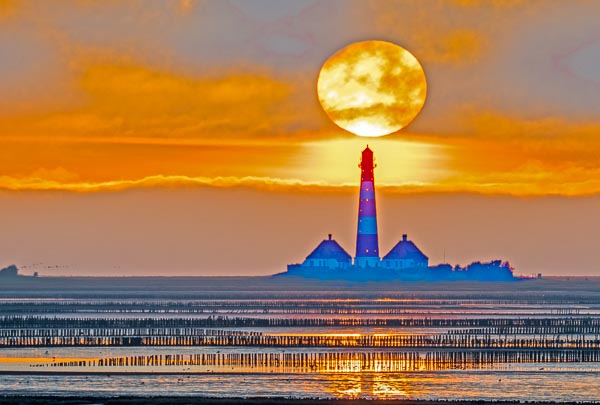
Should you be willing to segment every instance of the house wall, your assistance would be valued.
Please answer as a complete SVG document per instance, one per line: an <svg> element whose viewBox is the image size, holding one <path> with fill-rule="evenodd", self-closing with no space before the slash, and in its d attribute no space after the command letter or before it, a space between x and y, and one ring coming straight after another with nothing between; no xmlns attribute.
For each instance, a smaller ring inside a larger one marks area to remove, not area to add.
<svg viewBox="0 0 600 405"><path fill-rule="evenodd" d="M302 264L303 267L321 267L333 269L342 268L348 268L351 264L350 260L346 261L340 261L336 259L306 259Z"/></svg>
<svg viewBox="0 0 600 405"><path fill-rule="evenodd" d="M399 259L383 259L381 263L382 267L386 268L397 269L409 268L422 267L428 267L428 260Z"/></svg>

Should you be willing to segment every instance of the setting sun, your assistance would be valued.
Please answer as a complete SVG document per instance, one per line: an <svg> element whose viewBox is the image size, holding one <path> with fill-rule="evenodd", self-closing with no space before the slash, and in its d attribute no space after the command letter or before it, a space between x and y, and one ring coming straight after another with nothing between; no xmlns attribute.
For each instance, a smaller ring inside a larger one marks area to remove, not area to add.
<svg viewBox="0 0 600 405"><path fill-rule="evenodd" d="M424 71L415 57L400 46L385 41L365 41L352 44L337 52L325 62L320 71L317 88L320 102L323 108L332 121L342 128L359 136L377 137L390 134L407 126L421 110L425 102L427 87Z"/></svg>

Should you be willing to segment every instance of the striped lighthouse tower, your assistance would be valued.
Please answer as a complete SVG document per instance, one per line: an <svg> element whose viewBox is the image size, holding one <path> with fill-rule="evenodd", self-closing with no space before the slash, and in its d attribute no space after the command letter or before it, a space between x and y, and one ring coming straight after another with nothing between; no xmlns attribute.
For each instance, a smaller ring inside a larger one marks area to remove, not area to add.
<svg viewBox="0 0 600 405"><path fill-rule="evenodd" d="M359 208L355 264L358 267L375 267L379 265L380 259L379 255L377 226L376 209L374 186L374 176L373 172L374 166L373 152L367 145L366 149L362 151L362 157L359 166L361 169L361 178Z"/></svg>

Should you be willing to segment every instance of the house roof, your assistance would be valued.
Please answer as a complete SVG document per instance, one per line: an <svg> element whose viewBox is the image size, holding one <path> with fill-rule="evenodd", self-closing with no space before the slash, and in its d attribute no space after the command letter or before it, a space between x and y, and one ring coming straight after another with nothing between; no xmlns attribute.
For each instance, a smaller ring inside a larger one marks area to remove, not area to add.
<svg viewBox="0 0 600 405"><path fill-rule="evenodd" d="M383 259L400 260L426 260L428 259L412 241L408 240L404 237L403 240L399 241L390 251L390 252L383 257Z"/></svg>
<svg viewBox="0 0 600 405"><path fill-rule="evenodd" d="M306 259L335 259L341 261L351 260L351 256L334 240L330 238L322 241L307 257Z"/></svg>

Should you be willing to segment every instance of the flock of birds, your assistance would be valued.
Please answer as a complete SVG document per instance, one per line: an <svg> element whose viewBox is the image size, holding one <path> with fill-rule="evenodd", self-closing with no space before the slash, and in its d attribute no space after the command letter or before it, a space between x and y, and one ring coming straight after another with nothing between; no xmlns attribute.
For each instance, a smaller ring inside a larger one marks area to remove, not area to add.
<svg viewBox="0 0 600 405"><path fill-rule="evenodd" d="M43 268L46 269L62 269L69 268L72 266L70 265L56 265L46 264L42 262L38 262L40 263L26 264L28 265L19 266L23 269L33 269L35 270Z"/></svg>

